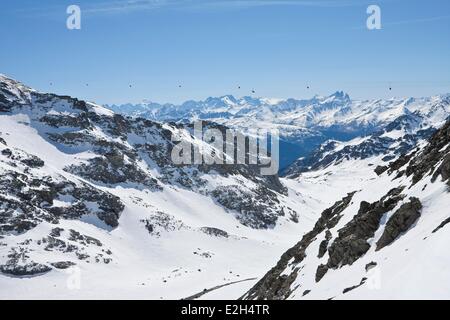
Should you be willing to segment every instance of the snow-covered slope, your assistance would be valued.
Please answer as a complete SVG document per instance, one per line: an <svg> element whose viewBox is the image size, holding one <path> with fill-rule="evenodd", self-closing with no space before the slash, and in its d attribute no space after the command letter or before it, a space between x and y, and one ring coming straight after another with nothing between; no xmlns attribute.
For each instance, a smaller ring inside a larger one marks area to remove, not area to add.
<svg viewBox="0 0 450 320"><path fill-rule="evenodd" d="M281 184L276 176L261 176L257 168L244 165L176 166L170 161L171 135L177 133L185 140L197 144L203 143L191 135L189 126L161 124L150 120L125 118L97 105L69 97L37 92L12 79L0 75L0 298L185 298L209 288L242 280L247 284L262 275L273 259L296 241L297 236L310 227L327 202L318 201L311 206L300 201L300 196ZM239 297L241 291L228 298Z"/></svg>
<svg viewBox="0 0 450 320"><path fill-rule="evenodd" d="M229 95L217 98L209 98L203 101L188 101L180 105L151 103L118 105L107 106L118 112L158 120L174 121L190 119L207 119L228 124L233 123L247 129L246 121L250 120L262 127L265 122L271 127L275 125L285 126L287 136L289 129L288 125L295 126L291 129L320 128L329 128L333 126L346 126L350 129L359 126L376 126L389 123L403 115L413 114L426 116L430 123L441 121L442 115L448 113L448 106L450 95L443 95L426 98L394 98L387 100L351 100L348 94L339 91L331 95L323 97L319 96L304 100L288 99L275 99L247 97L237 98ZM299 134L293 130L291 134Z"/></svg>
<svg viewBox="0 0 450 320"><path fill-rule="evenodd" d="M391 162L381 170L374 171L374 164L382 162L382 155L363 159L349 159L312 172L303 173L291 182L291 186L313 179L323 191L341 190L342 198L323 212L313 228L294 246L283 254L277 264L251 289L243 297L247 299L450 299L450 258L448 254L450 218L449 209L450 205L450 120L430 138L429 142Z"/></svg>
<svg viewBox="0 0 450 320"><path fill-rule="evenodd" d="M70 97L37 92L10 78L0 75L0 298L100 298L191 299L240 298L295 299L318 298L449 298L449 259L447 255L450 199L448 191L450 123L441 128L449 114L449 97L356 102L343 93L301 101L222 97L178 106L150 107L153 115L145 115L147 105L133 114L147 119L119 115L104 107ZM199 145L204 143L193 136L190 121L197 118L214 120L206 125L224 131L226 125L243 129L255 126L279 127L285 137L317 143L333 138L308 156L298 160L287 178L260 175L258 166L234 165L174 165L171 160L172 135L180 136L182 141ZM162 123L154 119L177 120L181 123ZM284 253L277 266L266 273Z"/></svg>
<svg viewBox="0 0 450 320"><path fill-rule="evenodd" d="M375 132L367 135L358 137L346 142L331 140L325 142L308 155L297 160L282 172L283 175L293 178L297 177L303 172L312 171L324 168L331 165L335 165L347 160L361 160L382 155L379 165L381 167L404 154L407 154L429 138L443 123L448 113L433 117L435 122L429 122L430 118L418 116L415 114L401 116Z"/></svg>

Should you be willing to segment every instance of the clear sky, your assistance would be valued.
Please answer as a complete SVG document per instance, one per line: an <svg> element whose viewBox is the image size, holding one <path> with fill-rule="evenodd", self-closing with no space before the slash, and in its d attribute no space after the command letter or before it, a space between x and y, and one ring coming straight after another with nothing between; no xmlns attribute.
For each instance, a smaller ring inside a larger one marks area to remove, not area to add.
<svg viewBox="0 0 450 320"><path fill-rule="evenodd" d="M6 74L40 90L67 94L102 103L140 102L144 99L160 102L178 102L228 94L239 96L250 95L253 88L258 96L284 98L306 98L316 94L325 95L342 89L355 98L384 98L394 96L424 96L450 92L450 1L446 0L307 0L92 0L0 0L0 73ZM66 25L66 7L71 4L80 5L82 12L82 30L67 30ZM371 30L366 29L367 7L370 3L381 7L382 30Z"/></svg>

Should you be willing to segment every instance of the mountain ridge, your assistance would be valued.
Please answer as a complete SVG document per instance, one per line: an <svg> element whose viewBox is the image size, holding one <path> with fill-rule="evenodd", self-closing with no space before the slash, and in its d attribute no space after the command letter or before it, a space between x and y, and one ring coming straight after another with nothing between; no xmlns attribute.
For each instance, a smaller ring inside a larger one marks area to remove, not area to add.
<svg viewBox="0 0 450 320"><path fill-rule="evenodd" d="M301 241L284 253L276 265L252 288L242 298L247 299L414 299L419 297L428 299L449 297L447 292L436 289L450 277L445 268L438 267L449 262L448 256L441 253L448 242L448 233L437 234L448 224L449 219L445 209L450 202L449 178L450 174L450 119L430 137L429 142L403 155L397 160L392 162L365 186L355 186L355 190L324 211L312 230L304 235ZM338 163L325 169L330 177L340 169ZM423 273L422 264L431 269ZM417 260L420 257L427 260Z"/></svg>
<svg viewBox="0 0 450 320"><path fill-rule="evenodd" d="M67 96L38 92L14 80L2 77L0 83L0 285L0 297L20 297L26 291L28 297L88 297L130 295L126 297L182 298L216 285L218 281L230 282L254 276L255 270L262 270L269 258L286 246L308 220L306 215L300 217L286 188L276 176L263 176L257 167L246 165L176 165L171 161L172 135L180 136L183 143L204 144L191 134L191 125L164 124L141 118L124 117L99 105ZM68 290L66 270L81 273L81 289ZM112 284L121 287L120 293L106 289ZM204 124L220 130L226 128L215 124ZM251 256L252 261L245 264L238 263ZM214 151L207 147L204 152Z"/></svg>
<svg viewBox="0 0 450 320"><path fill-rule="evenodd" d="M295 99L273 99L248 97L238 98L228 95L216 98L211 97L201 101L189 101L180 105L167 104L161 105L153 103L148 107L144 105L106 106L115 111L126 115L143 117L157 121L191 122L197 120L205 120L215 122L240 131L245 132L250 128L277 129L280 134L281 143L286 145L287 149L281 147L280 156L280 169L284 170L299 158L307 156L316 148L329 139L346 142L358 137L371 134L382 129L399 117L415 115L422 118L422 127L437 127L443 124L450 109L450 94L445 94L422 98L402 98L363 100L352 100L346 92L338 91L328 96L316 96L310 99L299 100Z"/></svg>

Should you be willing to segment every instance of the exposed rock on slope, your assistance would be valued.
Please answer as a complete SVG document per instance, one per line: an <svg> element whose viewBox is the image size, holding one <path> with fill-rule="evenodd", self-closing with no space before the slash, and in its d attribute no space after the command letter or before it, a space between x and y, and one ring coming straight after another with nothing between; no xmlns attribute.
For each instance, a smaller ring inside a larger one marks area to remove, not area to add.
<svg viewBox="0 0 450 320"><path fill-rule="evenodd" d="M376 168L379 174L393 161L408 153L414 149L420 141L428 139L437 129L431 126L424 128L428 120L426 117L419 117L416 115L400 116L399 118L378 131L364 137L359 137L349 142L327 141L309 155L299 159L283 171L283 175L292 178L298 177L302 172L313 171L332 165L338 164L344 161L353 159L364 160L376 156L383 155L382 161L387 165Z"/></svg>
<svg viewBox="0 0 450 320"><path fill-rule="evenodd" d="M341 213L345 210L351 201L354 194L353 192L341 200L337 202L331 207L325 210L315 225L313 230L303 236L302 240L292 248L283 254L278 264L265 275L243 298L246 299L266 299L271 300L286 299L293 292L291 286L297 276L297 272L300 272L301 267L296 267L306 256L306 250L312 242L316 240L318 235L324 231L332 228L337 224L341 217ZM287 268L291 268L292 272L288 275L283 271Z"/></svg>
<svg viewBox="0 0 450 320"><path fill-rule="evenodd" d="M226 239L228 232L187 226L170 215L171 207L181 204L164 204L162 211L141 199L137 200L133 193L147 193L153 202L169 188L173 198L186 191L195 200L185 199L185 211L193 212L197 201L218 211L228 211L230 218L234 223L257 229L273 228L279 220L290 221L287 215L296 213L286 202L287 191L276 176L261 175L259 166L220 164L212 165L175 165L172 161L172 150L176 144L171 137L181 137L181 141L197 146L208 144L192 136L192 125L162 124L141 118L124 117L98 105L66 96L38 92L4 76L0 76L0 271L11 276L40 275L55 269L63 269L83 263L108 264L114 260L115 248L110 248L91 234L82 232L85 227L93 234L107 235L120 228L122 219L130 223L131 217L123 217L132 203L147 208L148 214L135 220L137 230L143 230L148 238L182 230L206 236ZM202 155L213 152L224 154L206 145Z"/></svg>
<svg viewBox="0 0 450 320"><path fill-rule="evenodd" d="M406 173L408 176L412 176L412 182L414 184L421 180L426 174L433 173L433 181L435 181L440 175L443 181L447 181L450 176L450 157L449 153L450 149L450 120L437 132L433 136L429 143L422 152L409 163L406 169Z"/></svg>
<svg viewBox="0 0 450 320"><path fill-rule="evenodd" d="M373 237L375 232L379 227L380 221L384 214L393 209L404 196L400 194L403 188L397 188L390 191L378 201L371 204L365 201L361 202L358 212L348 224L338 231L338 236L334 241L328 251L330 256L326 267L334 268L349 264L351 264L365 253L371 247L366 241Z"/></svg>
<svg viewBox="0 0 450 320"><path fill-rule="evenodd" d="M193 144L201 144L190 133L192 126L164 125L140 118L136 119L127 118L113 113L97 105L66 96L39 93L11 79L1 78L2 112L11 115L27 115L30 126L34 127L42 137L50 142L61 151L70 154L81 152L91 152L93 156L65 166L63 170L100 186L131 186L159 191L166 185L180 185L186 188L215 198L217 202L236 214L236 218L244 224L256 228L267 228L273 226L279 217L292 210L281 206L278 197L287 193L276 176L264 176L259 173L259 168L245 165L231 165L227 164L210 166L198 165L174 165L171 159L171 153L174 143L170 140L174 134L180 135ZM25 155L25 151L19 150L14 151L16 155L10 155L11 150L6 148L1 152L12 160L21 153L20 162L29 167L43 167L45 162L32 155ZM221 177L234 181L223 185L220 181ZM211 179L216 180L214 184L210 183Z"/></svg>
<svg viewBox="0 0 450 320"><path fill-rule="evenodd" d="M386 297L388 288L394 285L398 297L414 294L432 296L434 291L428 291L449 275L438 268L434 271L440 275L422 274L421 263L414 258L430 253L427 265L440 264L441 252L436 256L426 250L426 241L430 241L439 246L446 243L448 236L443 233L438 237L438 231L448 223L448 217L436 228L435 220L447 216L446 210L450 200L448 189L443 183L449 180L448 159L450 152L450 120L445 125L432 135L427 145L401 157L379 172L379 177L364 189L355 193L352 199L360 199L359 210L356 203L347 204L340 213L340 222L331 226L327 230L316 227L323 224L323 219L329 211L324 212L313 230L305 235L302 240L283 255L275 267L268 272L253 288L244 295L244 299L293 299L339 297L360 293L357 297L376 296ZM401 291L407 278L395 276L397 269L403 266L402 273L421 274L417 285L424 287L423 282L427 282L426 290L421 289ZM375 292L371 288L374 282L373 274L378 274L383 270L383 279L391 279L383 282L384 287ZM367 202L364 198L372 198L386 187L391 187L390 191L375 202ZM343 286L343 284L357 281L359 285ZM424 234L433 234L433 238L421 236ZM410 254L405 257L400 252Z"/></svg>
<svg viewBox="0 0 450 320"><path fill-rule="evenodd" d="M107 192L101 190L81 181L71 181L60 175L42 175L42 171L38 170L43 167L43 161L36 157L30 158L25 158L25 160L33 159L33 163L39 162L39 166L29 166L29 162L24 163L23 152L9 149L3 149L0 156L0 197L1 203L0 208L1 212L0 219L0 234L12 232L19 233L25 232L33 228L42 221L57 223L59 219L77 219L84 215L93 214L110 226L115 228L124 206L119 198ZM70 199L70 202L64 202L60 199Z"/></svg>

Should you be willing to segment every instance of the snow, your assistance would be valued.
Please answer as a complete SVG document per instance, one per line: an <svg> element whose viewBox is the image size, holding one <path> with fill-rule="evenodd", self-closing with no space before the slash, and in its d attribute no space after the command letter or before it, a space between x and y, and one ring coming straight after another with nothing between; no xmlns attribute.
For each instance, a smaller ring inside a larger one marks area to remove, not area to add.
<svg viewBox="0 0 450 320"><path fill-rule="evenodd" d="M299 223L295 224L286 217L282 217L275 228L266 230L256 230L240 224L235 217L207 196L175 186L165 186L162 191L152 191L123 184L113 187L97 184L97 188L119 196L125 205L117 229L110 228L94 214L83 215L79 220L62 220L56 225L44 222L24 234L12 235L0 240L5 246L0 246L0 259L4 260L10 248L31 239L29 256L34 261L47 265L52 262L63 261L74 261L78 266L67 270L53 270L43 275L28 277L16 277L0 274L0 299L97 299L108 298L131 299L178 299L190 296L205 289L236 281L263 276L281 254L296 242L299 236L313 226L318 214L329 203L318 200L311 206L291 189L288 197L282 197L283 201L304 213L299 218ZM63 170L67 165L80 163L95 156L89 146L72 148L57 147L45 137L43 125L35 122L35 114L22 110L18 113L0 116L0 130L9 148L23 150L44 160L45 164L41 172L56 177L60 175L74 182L90 183ZM34 242L47 236L55 226L64 229L62 237L67 238L71 229L101 241L103 247L89 246L83 247L83 252L93 257L105 250L112 250L112 260L109 264L97 263L93 260L81 261L72 253L64 253L57 250L46 251ZM162 231L159 236L149 234L142 221L162 212L181 222L181 227L172 231ZM254 282L250 281L224 287L203 298L225 296L236 298L244 293ZM214 227L225 231L231 236L227 238L208 235L200 230L204 227ZM75 200L69 196L63 196L54 201L53 207L67 207ZM74 289L68 284L76 273L80 274L80 289ZM96 127L89 133L99 139L108 138L101 128ZM221 178L220 185L235 184L237 178L232 176L228 178ZM66 115L71 112L61 105L61 109L50 111L54 115ZM219 182L212 172L206 179L211 187ZM84 203L93 213L99 210L97 203ZM129 143L133 143L138 137L131 137ZM105 111L96 107L96 113ZM249 185L249 181L240 181Z"/></svg>
<svg viewBox="0 0 450 320"><path fill-rule="evenodd" d="M109 109L106 108L102 106L91 103L87 104L94 110L94 112L98 114L98 115L113 116L114 114L114 112Z"/></svg>
<svg viewBox="0 0 450 320"><path fill-rule="evenodd" d="M280 137L303 148L308 147L307 138L324 139L336 138L326 130L334 131L338 128L350 138L381 128L401 116L408 115L422 117L421 124L424 128L431 127L438 128L444 123L450 112L450 106L447 95L419 98L404 97L400 98L365 100L351 100L348 94L339 91L329 96L316 96L305 100L291 99L259 98L226 96L217 98L209 98L203 101L189 101L180 105L151 103L151 105L144 104L116 106L108 106L113 110L129 115L146 117L150 119L163 122L168 121L184 121L207 120L221 124L248 134L250 128L254 129L279 130ZM386 133L385 137L395 138L395 134Z"/></svg>
<svg viewBox="0 0 450 320"><path fill-rule="evenodd" d="M385 164L379 156L361 160L347 160L313 172L302 173L297 179L280 179L288 190L288 196L278 195L281 202L299 213L298 223L293 223L288 216L280 217L275 227L265 230L253 229L240 224L236 217L206 195L174 185L164 185L164 189L154 191L127 183L111 186L96 184L96 188L118 196L125 205L117 228L108 227L95 213L100 209L97 203L85 202L91 213L74 220L61 220L57 225L45 221L23 234L12 234L0 239L0 261L5 262L10 247L32 240L28 246L30 259L46 265L60 261L73 261L77 266L66 270L53 270L45 274L31 277L12 277L0 272L0 299L182 299L212 288L198 299L238 299L275 265L283 253L299 241L304 234L312 229L321 212L350 192L356 192L338 224L331 230L333 239L338 235L338 231L357 214L361 201L377 202L388 190L399 184L410 184L409 178L404 177L394 180L387 173L378 177L373 171L377 164ZM419 197L423 205L422 215L416 224L392 244L380 251L371 250L352 265L329 271L318 284L314 278L318 264L326 263L327 257L317 258L319 244L325 238L323 233L308 247L302 271L294 282L291 299L450 299L450 259L448 251L450 225L435 233L430 232L449 216L450 198L447 186L439 180L432 184L428 176L406 192L407 196L397 207L412 197ZM426 124L438 126L449 113L448 105L442 105L443 96L427 98L362 101L351 101L345 93L338 92L331 96L295 101L276 99L225 96L211 101L218 107L213 108L202 102L190 102L195 110L224 111L236 116L229 119L217 118L217 122L243 129L251 127L280 128L287 134L308 133L311 126L387 123L404 114L418 112L427 117ZM69 116L75 113L64 101L52 105L49 111L22 108L13 114L0 114L0 132L8 147L18 151L23 150L44 160L45 167L32 171L38 175L44 174L56 179L61 176L75 183L92 183L64 171L65 166L82 163L96 156L89 144L70 148L54 144L46 138L42 124L36 122L36 115ZM96 263L93 258L81 262L73 252L47 251L35 242L45 237L56 227L64 228L60 238L77 245L69 236L70 229L99 240L103 244L82 246L83 252L92 257L111 249L111 263ZM252 188L253 183L237 176L222 177L212 172L204 177L209 187L243 184ZM29 101L31 89L0 75L0 79L20 102ZM143 221L167 216L171 227L151 234ZM145 137L130 134L126 142L129 146L159 139L158 135ZM160 174L149 158L138 164L157 178ZM70 196L62 196L53 202L53 207L68 207L75 199ZM104 107L89 103L89 107L98 115L109 117L115 115ZM93 127L89 133L97 139L112 139L101 127ZM217 228L226 232L229 237L211 236L202 231L204 227ZM374 244L381 235L387 220L396 209L386 213L381 227L370 241ZM338 145L337 150L363 142L367 137L360 137ZM399 138L406 132L399 130L384 133L382 137ZM364 276L369 278L365 284L345 294L342 290L358 284ZM373 260L378 266L367 272L364 267ZM149 104L154 115L161 111L157 105ZM13 168L2 160L0 171ZM74 130L65 127L53 129L58 133ZM282 274L290 274L293 270L291 265ZM312 290L308 295L302 296L303 290ZM193 141L186 131L183 138ZM166 123L163 128L173 130Z"/></svg>
<svg viewBox="0 0 450 320"><path fill-rule="evenodd" d="M318 247L323 238L323 233L308 247L305 260L301 264L303 270L291 287L296 289L289 299L450 299L449 291L450 275L449 269L450 261L447 248L450 238L449 233L442 230L435 233L430 232L449 216L448 210L443 209L450 207L450 197L447 186L439 181L431 183L429 176L407 191L405 199L383 217L381 226L370 243L377 242L383 231L384 225L394 211L411 197L420 197L423 206L421 217L409 231L399 237L395 242L379 251L375 251L374 246L361 258L349 266L344 266L336 270L329 270L319 282L314 282L317 266L326 262L329 257L317 258ZM401 178L397 181L393 181L391 176L385 174L378 178L369 172L367 162L379 163L380 159L373 158L368 160L353 160L313 173L305 173L298 179L305 189L310 189L304 181L315 181L323 194L331 195L337 190L342 190L341 195L345 192L357 191L337 226L332 229L332 241L337 235L337 231L348 223L357 212L361 201L375 202L389 190L399 184L410 184L409 178ZM342 290L359 284L362 278L368 278L365 284L344 294ZM379 265L366 272L365 265L373 261ZM312 290L308 295L303 296L304 290ZM349 184L353 181L353 187Z"/></svg>

